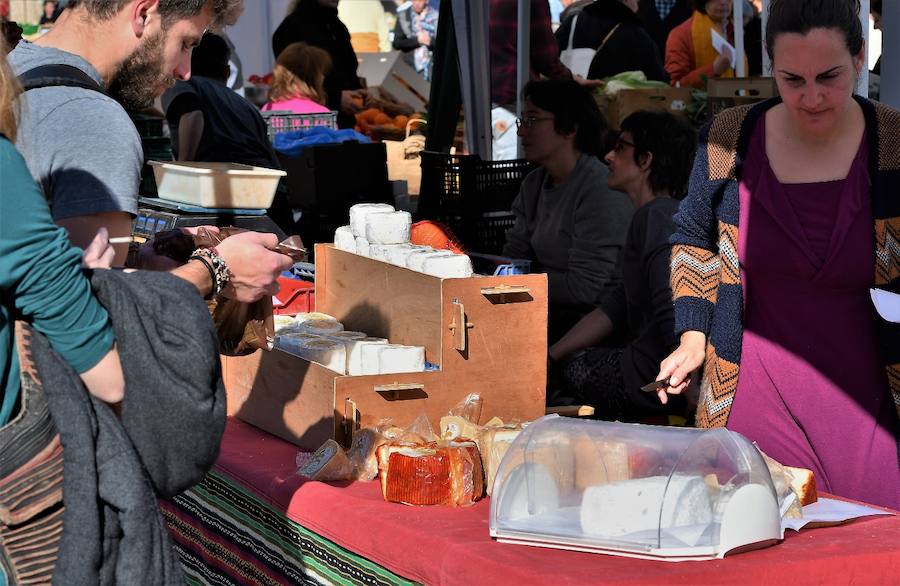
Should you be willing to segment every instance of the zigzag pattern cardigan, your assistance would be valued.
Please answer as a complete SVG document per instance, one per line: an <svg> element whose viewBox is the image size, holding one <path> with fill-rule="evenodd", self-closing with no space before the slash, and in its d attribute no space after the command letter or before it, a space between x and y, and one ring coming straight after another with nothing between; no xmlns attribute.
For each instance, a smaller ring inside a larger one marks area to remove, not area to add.
<svg viewBox="0 0 900 586"><path fill-rule="evenodd" d="M700 143L692 172L688 194L675 218L677 228L673 238L671 276L677 334L691 330L707 334L707 348L696 421L699 427L721 427L727 423L737 386L742 348L742 288L737 247L739 226L739 179L752 132L759 117L781 101L776 98L758 104L729 109L720 114L701 132ZM865 116L868 145L874 230L873 234L875 265L874 286L900 293L900 112L878 103L856 96ZM879 342L894 402L900 418L900 325L883 321L873 310L873 317L878 323Z"/></svg>

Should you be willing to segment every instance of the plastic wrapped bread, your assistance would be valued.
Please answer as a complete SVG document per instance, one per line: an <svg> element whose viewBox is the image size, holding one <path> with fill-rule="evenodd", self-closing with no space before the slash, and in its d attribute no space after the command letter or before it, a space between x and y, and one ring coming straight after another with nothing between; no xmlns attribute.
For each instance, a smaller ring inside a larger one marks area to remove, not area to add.
<svg viewBox="0 0 900 586"><path fill-rule="evenodd" d="M596 441L587 436L581 436L573 439L573 443L575 462L575 485L577 489L583 490L591 486L627 480L632 477L628 446L625 442L605 441Z"/></svg>
<svg viewBox="0 0 900 586"><path fill-rule="evenodd" d="M365 428L354 431L350 449L346 452L354 468L354 480L370 481L378 476L378 464L376 452L379 447L387 441L378 431L369 428Z"/></svg>
<svg viewBox="0 0 900 586"><path fill-rule="evenodd" d="M346 374L346 349L343 343L331 339L323 338L301 340L297 354L301 357L312 362L315 362L331 370L342 374Z"/></svg>
<svg viewBox="0 0 900 586"><path fill-rule="evenodd" d="M353 466L347 455L339 444L330 438L315 452L309 461L297 470L297 474L312 480L328 481L333 480L346 480L351 478L353 473Z"/></svg>
<svg viewBox="0 0 900 586"><path fill-rule="evenodd" d="M347 374L354 376L366 374L378 374L377 369L377 352L374 353L374 372L365 372L363 365L363 352L368 348L387 344L387 339L375 337L368 337L355 340L351 340L345 343L348 352L347 361Z"/></svg>
<svg viewBox="0 0 900 586"><path fill-rule="evenodd" d="M358 236L355 240L356 250L355 249L356 254L367 257L370 255L370 245L368 241L363 237Z"/></svg>
<svg viewBox="0 0 900 586"><path fill-rule="evenodd" d="M674 475L639 478L588 487L584 492L580 513L582 530L587 534L614 538L637 532L709 524L713 519L712 503L706 483L701 476Z"/></svg>
<svg viewBox="0 0 900 586"><path fill-rule="evenodd" d="M479 500L483 494L483 474L477 448L474 443L468 442L444 447L422 446L418 447L383 445L378 448L377 456L383 496L386 501L414 505L433 505L464 506Z"/></svg>
<svg viewBox="0 0 900 586"><path fill-rule="evenodd" d="M356 239L349 225L347 226L342 226L336 229L334 240L334 244L337 249L354 253L356 252Z"/></svg>
<svg viewBox="0 0 900 586"><path fill-rule="evenodd" d="M420 372L425 370L425 351L424 347L416 346L408 346L396 344L387 344L377 348L378 374L387 374L413 372Z"/></svg>
<svg viewBox="0 0 900 586"><path fill-rule="evenodd" d="M434 250L426 253L416 253L409 256L407 260L407 268L420 272L424 272L424 267L426 260L434 258L447 257L455 254L448 250Z"/></svg>
<svg viewBox="0 0 900 586"><path fill-rule="evenodd" d="M353 235L357 237L365 236L366 224L366 217L372 214L377 214L392 213L395 211L392 205L381 203L363 203L353 205L349 211L350 224Z"/></svg>
<svg viewBox="0 0 900 586"><path fill-rule="evenodd" d="M522 430L522 426L506 426L502 427L485 427L478 433L477 444L482 458L487 494L491 496L494 481L501 462L513 442Z"/></svg>
<svg viewBox="0 0 900 586"><path fill-rule="evenodd" d="M366 216L364 237L371 244L401 244L410 242L411 216L409 212L400 211L391 213L370 214Z"/></svg>
<svg viewBox="0 0 900 586"><path fill-rule="evenodd" d="M441 278L467 278L472 276L473 272L472 264L470 259L467 255L461 254L454 254L449 256L444 255L437 257L425 256L423 264L423 271L427 274Z"/></svg>

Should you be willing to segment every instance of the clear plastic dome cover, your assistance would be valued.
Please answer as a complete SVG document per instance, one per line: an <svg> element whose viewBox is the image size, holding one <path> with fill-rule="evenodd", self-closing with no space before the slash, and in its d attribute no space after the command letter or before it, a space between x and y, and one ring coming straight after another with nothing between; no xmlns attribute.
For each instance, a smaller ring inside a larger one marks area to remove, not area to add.
<svg viewBox="0 0 900 586"><path fill-rule="evenodd" d="M757 449L742 435L721 428L707 430L581 420L550 415L533 422L518 437L502 460L494 485L491 506L491 535L502 541L662 559L705 559L724 556L728 551L771 544L782 536L776 495L767 466Z"/></svg>

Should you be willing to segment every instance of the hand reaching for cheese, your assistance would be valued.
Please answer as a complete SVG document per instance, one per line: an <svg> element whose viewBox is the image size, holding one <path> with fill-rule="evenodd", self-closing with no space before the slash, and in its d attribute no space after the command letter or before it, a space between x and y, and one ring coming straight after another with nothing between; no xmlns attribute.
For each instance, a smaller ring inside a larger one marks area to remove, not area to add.
<svg viewBox="0 0 900 586"><path fill-rule="evenodd" d="M232 276L224 291L226 297L245 303L257 301L267 295L275 295L279 289L276 277L293 265L291 257L271 251L278 243L277 237L273 234L246 231L226 238L215 248L227 265Z"/></svg>

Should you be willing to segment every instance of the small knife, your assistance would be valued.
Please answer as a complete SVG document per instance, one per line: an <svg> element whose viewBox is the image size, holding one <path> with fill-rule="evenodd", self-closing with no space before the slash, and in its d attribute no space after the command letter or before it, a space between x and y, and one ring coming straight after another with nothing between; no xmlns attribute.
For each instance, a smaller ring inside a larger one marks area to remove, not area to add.
<svg viewBox="0 0 900 586"><path fill-rule="evenodd" d="M666 378L658 381L655 381L641 387L640 390L647 393L656 391L664 389L669 386L669 382L670 378ZM690 378L687 378L685 382L690 382Z"/></svg>

